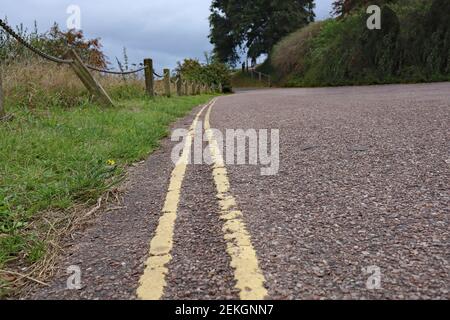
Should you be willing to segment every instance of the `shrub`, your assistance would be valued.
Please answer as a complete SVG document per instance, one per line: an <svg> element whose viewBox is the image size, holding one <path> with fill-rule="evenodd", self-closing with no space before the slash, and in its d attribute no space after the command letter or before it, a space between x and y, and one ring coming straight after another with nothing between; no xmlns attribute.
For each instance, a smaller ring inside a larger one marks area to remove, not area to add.
<svg viewBox="0 0 450 320"><path fill-rule="evenodd" d="M289 85L309 85L313 86L425 81L450 80L450 28L448 22L450 18L450 2L446 0L393 0L382 6L382 30L367 30L366 23L368 16L363 8L353 9L352 14L311 25L288 36L275 47L271 59L272 65L276 68L280 78Z"/></svg>
<svg viewBox="0 0 450 320"><path fill-rule="evenodd" d="M56 22L48 32L40 33L35 22L35 30L31 32L21 26L15 28L16 33L34 47L40 50L56 57L62 57L66 52L69 47L75 49L83 61L91 65L103 68L107 67L107 61L106 57L102 51L102 46L99 38L93 39L86 39L82 31L70 30L66 32L61 31ZM34 57L33 53L19 43L2 29L0 27L0 60L4 65L11 61L26 61Z"/></svg>
<svg viewBox="0 0 450 320"><path fill-rule="evenodd" d="M198 82L217 85L222 84L224 92L231 92L231 74L229 68L225 64L215 61L210 61L206 64L202 64L196 59L186 59L181 63L180 61L176 70L177 75L182 75L186 80Z"/></svg>

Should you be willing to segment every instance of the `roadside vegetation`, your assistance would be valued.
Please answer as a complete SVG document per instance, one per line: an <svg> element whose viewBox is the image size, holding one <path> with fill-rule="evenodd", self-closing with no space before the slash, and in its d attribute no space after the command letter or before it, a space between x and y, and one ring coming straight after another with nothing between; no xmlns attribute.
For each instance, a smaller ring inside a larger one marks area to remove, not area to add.
<svg viewBox="0 0 450 320"><path fill-rule="evenodd" d="M155 90L158 96L152 99L146 97L142 75L131 76L95 75L115 102L115 107L106 108L96 105L83 85L70 68L37 58L0 30L0 70L3 81L4 103L6 113L11 116L7 121L0 121L0 224L0 297L20 286L26 277L45 278L47 269L54 261L54 253L59 251L60 241L97 202L101 196L114 189L123 178L127 167L145 158L158 147L159 141L169 133L169 125L178 118L186 115L196 106L207 102L213 95L162 97L163 85L157 81ZM61 57L63 49L69 42L90 65L105 68L108 64L108 58L102 53L100 39L86 40L82 33L62 33L56 25L50 32L42 34L17 28L21 35L44 52ZM118 64L125 71L128 67L128 63L126 59ZM213 73L216 68L205 68Z"/></svg>
<svg viewBox="0 0 450 320"><path fill-rule="evenodd" d="M232 74L231 83L233 88L264 88L269 87L269 84L267 80L261 81L260 82L256 74L252 77L250 73L245 72L241 71L237 71Z"/></svg>
<svg viewBox="0 0 450 320"><path fill-rule="evenodd" d="M231 84L231 74L230 70L226 64L219 62L215 56L210 56L205 52L205 57L206 63L202 64L198 59L186 59L182 62L178 62L178 65L175 71L178 74L182 74L185 80L193 81L203 83L218 83L222 84L223 88L223 92L228 93L232 91Z"/></svg>
<svg viewBox="0 0 450 320"><path fill-rule="evenodd" d="M40 110L18 109L14 110L14 120L0 126L0 175L1 179L0 192L0 266L24 257L31 264L42 258L45 253L47 244L45 234L34 228L42 223L34 220L47 216L59 219L76 204L92 205L106 191L118 182L127 166L144 158L157 147L160 140L168 134L168 125L176 119L185 115L195 106L207 101L210 96L191 96L183 97L147 99L143 98L120 101L115 108L106 109L89 103L68 109L61 107Z"/></svg>
<svg viewBox="0 0 450 320"><path fill-rule="evenodd" d="M382 8L382 30L370 30L365 26L368 16L365 11L367 1L356 1L342 0L336 2L335 11L341 15L337 18L313 23L287 36L273 48L270 59L270 63L274 78L282 86L322 86L422 82L450 80L450 2L446 0L394 0L377 2Z"/></svg>

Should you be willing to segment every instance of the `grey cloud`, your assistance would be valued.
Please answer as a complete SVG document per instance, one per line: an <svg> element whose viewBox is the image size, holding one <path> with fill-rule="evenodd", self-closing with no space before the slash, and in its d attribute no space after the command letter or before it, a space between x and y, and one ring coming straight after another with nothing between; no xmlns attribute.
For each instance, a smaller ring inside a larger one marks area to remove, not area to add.
<svg viewBox="0 0 450 320"><path fill-rule="evenodd" d="M153 58L158 69L165 67L173 68L177 62L186 57L203 59L204 52L213 49L208 40L209 28L208 16L211 0L197 0L193 1L175 0L101 0L94 1L82 0L23 0L19 2L15 0L1 0L0 16L7 15L11 24L24 23L25 26L32 27L35 19L41 31L48 29L55 21L65 28L67 16L66 10L69 5L74 4L80 6L82 15L82 28L88 37L97 37L101 38L106 53L113 62L116 56L121 57L123 48L126 47L131 61L139 63L145 57ZM332 0L318 0L316 13L319 19L327 18Z"/></svg>

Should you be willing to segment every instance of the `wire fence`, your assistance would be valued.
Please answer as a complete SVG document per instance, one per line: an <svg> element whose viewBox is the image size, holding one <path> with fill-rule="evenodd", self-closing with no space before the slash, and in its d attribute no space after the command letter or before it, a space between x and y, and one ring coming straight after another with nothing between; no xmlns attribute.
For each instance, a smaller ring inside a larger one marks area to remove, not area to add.
<svg viewBox="0 0 450 320"><path fill-rule="evenodd" d="M88 65L86 65L88 69L102 73L116 75L126 75L135 74L142 71L146 69L146 67L143 67L135 70L129 71L115 71L104 69L103 69Z"/></svg>
<svg viewBox="0 0 450 320"><path fill-rule="evenodd" d="M105 74L126 76L144 71L146 92L148 96L153 97L156 95L155 82L163 82L163 95L170 97L174 91L178 95L191 95L205 93L211 93L221 89L221 85L217 86L210 84L204 84L182 80L182 74L172 78L169 69L164 69L163 76L155 72L152 59L145 59L142 67L134 70L118 71L105 69L89 65L83 62L74 49L68 46L67 54L62 57L56 57L46 53L33 46L12 29L4 20L0 19L0 27L20 44L42 58L48 61L60 64L70 65L81 81L95 98L99 102L104 105L113 105L113 102L101 85L92 75L89 71L93 71ZM1 83L0 79L0 118L2 117L3 109L3 97ZM161 79L156 81L154 77Z"/></svg>
<svg viewBox="0 0 450 320"><path fill-rule="evenodd" d="M159 78L163 78L164 77L158 74L154 71L153 70L153 75Z"/></svg>
<svg viewBox="0 0 450 320"><path fill-rule="evenodd" d="M269 87L270 87L272 83L271 84L272 80L270 75L258 71L257 72L255 68L249 68L248 71L250 72L251 76L253 79L256 78L261 82L266 82L266 80Z"/></svg>

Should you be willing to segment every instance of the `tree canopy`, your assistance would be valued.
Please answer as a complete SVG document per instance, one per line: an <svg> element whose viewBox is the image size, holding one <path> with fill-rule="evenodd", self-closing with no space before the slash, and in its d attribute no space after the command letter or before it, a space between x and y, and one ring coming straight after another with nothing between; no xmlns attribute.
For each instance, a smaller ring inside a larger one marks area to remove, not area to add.
<svg viewBox="0 0 450 320"><path fill-rule="evenodd" d="M234 64L239 60L239 49L245 50L249 58L256 58L262 54L268 54L276 43L288 34L314 21L314 9L315 5L313 0L249 0L245 1L237 0L213 0L211 7L210 23L211 27L210 39L214 47L214 51L216 58L222 62Z"/></svg>
<svg viewBox="0 0 450 320"><path fill-rule="evenodd" d="M348 14L355 9L359 8L363 6L376 5L381 5L385 3L393 2L393 0L335 0L333 3L333 13L338 16L342 16Z"/></svg>

